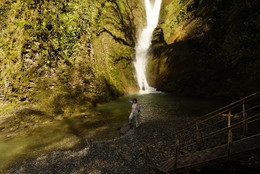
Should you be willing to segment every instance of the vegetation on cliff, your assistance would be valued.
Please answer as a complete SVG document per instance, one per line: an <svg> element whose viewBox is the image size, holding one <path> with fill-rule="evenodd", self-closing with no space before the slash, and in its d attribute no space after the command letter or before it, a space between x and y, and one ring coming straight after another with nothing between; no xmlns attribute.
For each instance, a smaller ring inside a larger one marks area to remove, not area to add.
<svg viewBox="0 0 260 174"><path fill-rule="evenodd" d="M161 14L161 22L155 33L153 48L151 51L154 55L149 66L150 82L160 90L180 93L185 95L189 95L211 97L229 97L238 98L259 90L260 78L260 52L259 43L260 39L259 30L260 16L258 8L260 4L259 1L249 0L167 0L164 2Z"/></svg>
<svg viewBox="0 0 260 174"><path fill-rule="evenodd" d="M5 101L14 102L21 101L36 103L44 109L57 113L63 113L68 107L73 108L80 105L89 106L110 100L126 93L137 89L132 64L136 38L145 16L142 1L124 0L82 0L69 1L63 0L54 1L40 0L2 0L0 4L0 95L4 94ZM154 34L153 45L151 52L153 56L148 68L148 73L150 84L160 90L180 93L186 95L209 96L243 96L254 91L259 88L259 41L259 15L258 10L259 2L251 0L212 0L208 1L202 0L164 0L162 6L160 23Z"/></svg>
<svg viewBox="0 0 260 174"><path fill-rule="evenodd" d="M36 103L44 109L52 112L61 113L68 107L73 108L79 105L90 105L107 101L136 89L135 81L133 73L132 61L137 27L139 22L136 18L142 16L142 9L139 1L121 0L82 0L69 1L65 0L50 1L44 0L2 0L0 4L0 82L1 92L5 97L5 101L13 102L24 101L32 103Z"/></svg>

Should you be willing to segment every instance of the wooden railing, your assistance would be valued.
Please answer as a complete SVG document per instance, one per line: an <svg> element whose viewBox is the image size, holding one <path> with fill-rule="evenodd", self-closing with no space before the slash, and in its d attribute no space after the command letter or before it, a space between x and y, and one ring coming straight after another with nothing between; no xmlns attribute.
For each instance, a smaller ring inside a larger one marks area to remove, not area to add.
<svg viewBox="0 0 260 174"><path fill-rule="evenodd" d="M187 155L200 151L217 147L223 145L227 145L227 152L225 156L228 161L233 153L237 153L232 150L232 144L239 141L246 140L250 137L258 136L260 132L259 124L260 122L260 91L255 93L212 112L205 115L187 125L185 128L166 138L164 137L154 143L146 144L147 163L154 169L167 173L167 168L163 167L165 162L172 157L171 166L170 168L168 163L168 168L175 171L178 171L178 162L181 157Z"/></svg>

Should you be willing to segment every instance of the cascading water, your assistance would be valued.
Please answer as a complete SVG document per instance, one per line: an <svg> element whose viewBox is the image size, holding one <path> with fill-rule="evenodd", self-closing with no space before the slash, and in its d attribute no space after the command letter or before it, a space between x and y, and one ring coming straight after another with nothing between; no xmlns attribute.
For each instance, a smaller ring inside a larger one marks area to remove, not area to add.
<svg viewBox="0 0 260 174"><path fill-rule="evenodd" d="M157 90L151 87L150 87L147 81L146 76L147 55L147 52L150 46L153 32L157 25L158 24L160 11L161 5L162 0L154 0L153 4L150 0L144 0L145 4L146 14L146 19L147 25L142 31L137 43L135 58L134 66L135 66L136 73L138 84L140 88L140 93L147 93Z"/></svg>

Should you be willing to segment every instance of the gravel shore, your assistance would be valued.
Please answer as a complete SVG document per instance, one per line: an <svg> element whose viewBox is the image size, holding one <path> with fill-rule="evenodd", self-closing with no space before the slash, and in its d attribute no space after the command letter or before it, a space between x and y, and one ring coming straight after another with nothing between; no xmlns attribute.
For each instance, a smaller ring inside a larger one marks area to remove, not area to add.
<svg viewBox="0 0 260 174"><path fill-rule="evenodd" d="M79 149L63 151L58 151L43 155L36 158L28 159L20 163L15 164L4 173L11 174L17 173L22 174L48 174L61 173L65 174L70 173L80 174L82 173L97 174L102 173L106 174L125 173L123 174L132 173L149 173L149 169L146 163L145 157L144 146L146 143L150 143L155 141L159 138L165 137L169 138L168 134L181 127L186 122L184 118L183 119L169 120L156 120L148 122L144 122L140 127L132 129L124 135L115 139L101 142L92 142L88 143L83 147Z"/></svg>

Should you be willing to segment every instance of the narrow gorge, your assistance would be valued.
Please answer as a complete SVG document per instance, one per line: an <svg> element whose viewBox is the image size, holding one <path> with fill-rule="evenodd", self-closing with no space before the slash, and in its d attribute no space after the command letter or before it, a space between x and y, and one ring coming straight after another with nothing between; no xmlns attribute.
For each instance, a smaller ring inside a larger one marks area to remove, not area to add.
<svg viewBox="0 0 260 174"><path fill-rule="evenodd" d="M0 81L2 101L9 103L25 102L37 104L41 109L57 113L83 105L93 106L98 103L104 103L124 95L136 92L143 88L148 88L148 84L161 91L173 92L185 96L240 98L259 89L259 47L257 43L259 41L258 30L259 15L257 11L258 2L245 0L231 1L176 0L152 1L133 1L129 0L117 1L76 1L70 2L61 0L52 2L42 0L18 1L2 0L0 12L1 24L1 53ZM148 49L149 40L153 32L152 44L146 56L142 49ZM140 40L148 39L146 45L140 45ZM153 2L155 12L149 14L153 9ZM135 70L141 75L135 75ZM147 56L150 60L142 59ZM149 7L145 11L145 5ZM147 15L147 25L145 19ZM152 28L156 28L154 33ZM147 80L143 78L147 75ZM160 5L161 9L159 18Z"/></svg>
<svg viewBox="0 0 260 174"><path fill-rule="evenodd" d="M165 137L195 119L224 105L259 91L260 87L260 15L259 11L260 1L254 0L72 0L0 0L0 169L1 173L145 173L149 171L144 159L143 144L154 141L160 137ZM137 98L142 108L140 115L141 126L123 135L119 132L122 125L128 123L128 117L131 110L128 100Z"/></svg>

